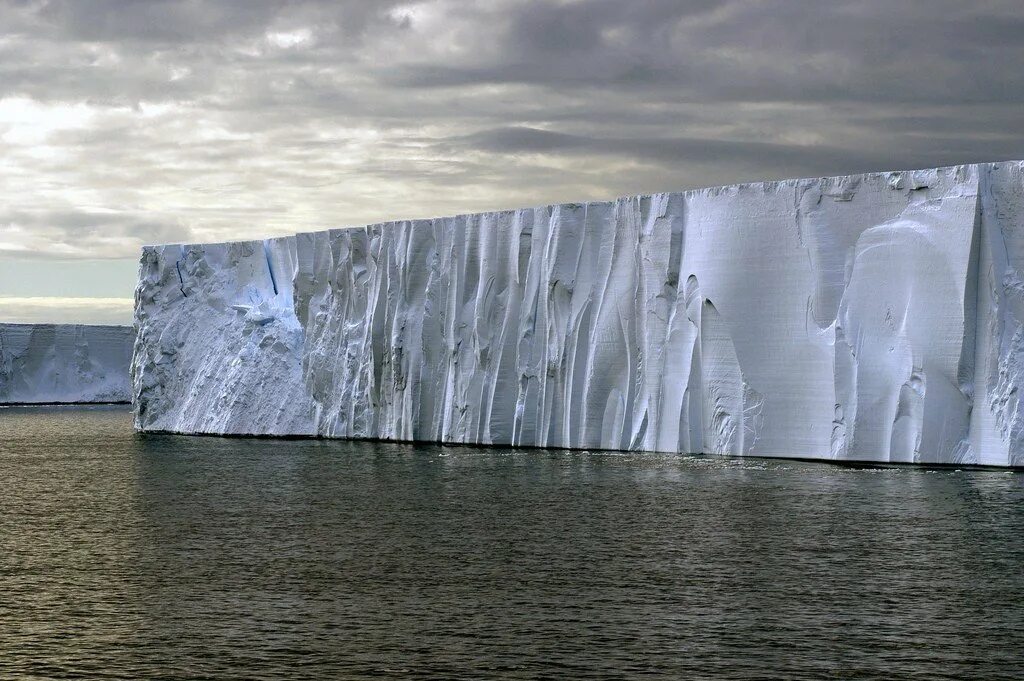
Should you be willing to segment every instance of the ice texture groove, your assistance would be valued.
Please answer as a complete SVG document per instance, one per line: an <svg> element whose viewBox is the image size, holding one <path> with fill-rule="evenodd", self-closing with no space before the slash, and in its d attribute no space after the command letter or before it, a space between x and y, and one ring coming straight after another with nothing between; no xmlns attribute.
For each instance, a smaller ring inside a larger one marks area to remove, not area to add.
<svg viewBox="0 0 1024 681"><path fill-rule="evenodd" d="M135 333L132 326L41 324L16 324L0 323L0 404L116 403L130 401L132 392L129 376Z"/></svg>
<svg viewBox="0 0 1024 681"><path fill-rule="evenodd" d="M1018 396L1024 369L1024 162L1001 162L934 169L758 183L596 202L378 224L250 242L148 246L143 251L136 300L137 341L132 367L136 428L145 431L339 437L575 448L630 449L887 462L1024 465L1024 421Z"/></svg>

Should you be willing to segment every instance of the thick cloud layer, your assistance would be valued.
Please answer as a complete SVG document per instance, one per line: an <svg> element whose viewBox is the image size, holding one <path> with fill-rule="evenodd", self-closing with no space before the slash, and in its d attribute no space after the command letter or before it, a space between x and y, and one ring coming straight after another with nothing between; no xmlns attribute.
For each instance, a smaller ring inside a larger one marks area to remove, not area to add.
<svg viewBox="0 0 1024 681"><path fill-rule="evenodd" d="M0 319L6 322L19 323L103 324L130 324L132 317L132 298L64 297L12 297L0 296Z"/></svg>
<svg viewBox="0 0 1024 681"><path fill-rule="evenodd" d="M240 238L377 221L584 199L738 181L1024 157L1020 120L1024 92L1024 7L1020 2L932 0L926 3L796 0L534 0L323 1L9 0L0 3L0 253L67 258L135 258L142 243Z"/></svg>

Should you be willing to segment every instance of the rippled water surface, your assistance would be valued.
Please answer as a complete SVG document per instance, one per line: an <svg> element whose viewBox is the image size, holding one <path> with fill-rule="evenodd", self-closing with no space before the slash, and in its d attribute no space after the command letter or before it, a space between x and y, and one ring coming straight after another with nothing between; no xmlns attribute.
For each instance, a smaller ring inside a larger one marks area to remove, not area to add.
<svg viewBox="0 0 1024 681"><path fill-rule="evenodd" d="M1024 475L1009 472L903 469L865 470L820 464L657 455L626 455L292 440L252 440L134 435L126 409L0 409L0 678L570 678L1021 678L1024 666Z"/></svg>

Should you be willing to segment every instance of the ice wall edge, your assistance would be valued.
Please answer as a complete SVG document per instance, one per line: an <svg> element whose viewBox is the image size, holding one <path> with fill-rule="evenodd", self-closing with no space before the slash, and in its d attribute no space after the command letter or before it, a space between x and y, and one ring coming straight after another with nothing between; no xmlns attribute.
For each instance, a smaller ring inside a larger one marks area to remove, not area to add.
<svg viewBox="0 0 1024 681"><path fill-rule="evenodd" d="M16 324L0 323L0 405L31 404L127 403L131 400L132 392L129 376L135 333L132 326L49 324Z"/></svg>
<svg viewBox="0 0 1024 681"><path fill-rule="evenodd" d="M1010 162L749 184L597 202L387 223L250 242L151 246L143 249L135 311L138 335L131 367L136 429L185 433L322 436L504 445L707 453L883 462L1024 465L1024 426L1018 392L1024 370L1024 162Z"/></svg>

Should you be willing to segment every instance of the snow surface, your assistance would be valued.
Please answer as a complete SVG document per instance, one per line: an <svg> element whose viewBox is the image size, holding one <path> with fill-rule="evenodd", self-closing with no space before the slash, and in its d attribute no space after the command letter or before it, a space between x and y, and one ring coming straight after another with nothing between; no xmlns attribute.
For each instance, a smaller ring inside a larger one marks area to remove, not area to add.
<svg viewBox="0 0 1024 681"><path fill-rule="evenodd" d="M0 323L0 404L129 402L131 398L129 371L135 334L132 326L107 326Z"/></svg>
<svg viewBox="0 0 1024 681"><path fill-rule="evenodd" d="M136 428L146 431L350 437L577 448L633 449L890 462L933 462L1024 466L1024 421L1017 393L1024 370L1024 161L750 184L598 202L380 224L259 241L144 248L136 297L137 345L133 365Z"/></svg>

